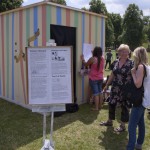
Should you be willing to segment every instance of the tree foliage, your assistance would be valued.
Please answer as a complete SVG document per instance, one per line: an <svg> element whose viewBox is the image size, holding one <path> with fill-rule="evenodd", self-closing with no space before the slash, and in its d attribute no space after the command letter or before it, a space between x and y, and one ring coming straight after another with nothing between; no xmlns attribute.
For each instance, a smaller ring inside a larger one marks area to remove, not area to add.
<svg viewBox="0 0 150 150"><path fill-rule="evenodd" d="M100 14L102 14L106 15L107 14L107 10L104 3L102 2L100 1L102 0L91 0L91 2L89 2L90 7L89 10L90 11Z"/></svg>
<svg viewBox="0 0 150 150"><path fill-rule="evenodd" d="M143 32L144 36L144 40L142 41L146 42L150 41L150 16L144 16L143 18L144 28Z"/></svg>
<svg viewBox="0 0 150 150"><path fill-rule="evenodd" d="M90 0L92 1L88 4L90 5L89 11L94 12L100 14L106 15L109 16L109 15L106 8L105 4L102 2L100 1L102 0ZM106 19L106 44L105 42L106 47L107 47L111 46L114 41L114 36L113 32L114 34L114 29L111 21L109 17Z"/></svg>
<svg viewBox="0 0 150 150"><path fill-rule="evenodd" d="M141 10L140 11L138 6L134 4L130 4L127 9L124 16L123 25L123 33L122 38L124 39L122 39L124 43L128 44L130 46L131 50L135 50L134 49L142 44L143 34L142 35L143 31L143 22L142 17L143 19L143 14Z"/></svg>
<svg viewBox="0 0 150 150"><path fill-rule="evenodd" d="M49 0L50 2L57 3L62 5L66 5L66 1L64 0Z"/></svg>
<svg viewBox="0 0 150 150"><path fill-rule="evenodd" d="M85 7L82 7L81 10L88 11L90 10Z"/></svg>
<svg viewBox="0 0 150 150"><path fill-rule="evenodd" d="M114 39L115 41L114 32L114 27L111 20L110 15L111 14L106 15L109 17L106 19L106 37L105 40L106 38L105 42L106 40L105 44L107 48L108 47L114 46Z"/></svg>
<svg viewBox="0 0 150 150"><path fill-rule="evenodd" d="M148 26L149 24L150 26L150 16L145 16L144 15L143 20L144 25Z"/></svg>
<svg viewBox="0 0 150 150"><path fill-rule="evenodd" d="M121 44L119 38L119 37L122 33L122 19L120 15L121 14L115 14L113 13L109 15L110 18L113 25L114 31L114 46L115 48L119 46Z"/></svg>
<svg viewBox="0 0 150 150"><path fill-rule="evenodd" d="M21 6L23 2L23 0L0 0L0 13L6 11L11 10L17 8Z"/></svg>

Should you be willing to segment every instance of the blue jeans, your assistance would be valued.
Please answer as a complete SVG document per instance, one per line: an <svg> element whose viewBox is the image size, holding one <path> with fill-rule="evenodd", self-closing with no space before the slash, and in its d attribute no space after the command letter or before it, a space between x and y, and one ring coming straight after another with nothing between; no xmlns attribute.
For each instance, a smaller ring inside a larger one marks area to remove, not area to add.
<svg viewBox="0 0 150 150"><path fill-rule="evenodd" d="M145 132L145 128L144 115L145 109L142 105L138 107L133 107L131 111L129 122L128 129L129 135L129 139L127 147L127 150L134 150L135 146L136 143L139 147L142 147L143 141L144 143ZM136 142L136 129L138 125L138 137Z"/></svg>
<svg viewBox="0 0 150 150"><path fill-rule="evenodd" d="M102 86L103 80L91 80L90 78L89 83L92 90L92 94L95 96L101 94L102 90Z"/></svg>

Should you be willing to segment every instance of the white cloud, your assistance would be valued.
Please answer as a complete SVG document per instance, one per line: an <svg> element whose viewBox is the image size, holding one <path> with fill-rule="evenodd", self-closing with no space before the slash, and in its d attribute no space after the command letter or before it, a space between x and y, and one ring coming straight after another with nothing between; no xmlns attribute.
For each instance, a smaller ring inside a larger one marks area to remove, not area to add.
<svg viewBox="0 0 150 150"><path fill-rule="evenodd" d="M28 1L29 0L24 0L24 3L27 3Z"/></svg>
<svg viewBox="0 0 150 150"><path fill-rule="evenodd" d="M44 0L24 0L23 6L24 6L35 3L43 1Z"/></svg>
<svg viewBox="0 0 150 150"><path fill-rule="evenodd" d="M106 5L107 9L108 12L113 13L120 14L122 17L125 12L125 9L123 5L119 4L115 4L111 3L113 4L108 4ZM118 8L119 8L119 9L118 10Z"/></svg>
<svg viewBox="0 0 150 150"><path fill-rule="evenodd" d="M91 0L66 0L67 6L69 6L77 8L83 8L84 7L89 8L89 1Z"/></svg>
<svg viewBox="0 0 150 150"><path fill-rule="evenodd" d="M139 8L139 9L143 11L144 15L149 15L150 17L150 4L149 0L123 0L125 1L119 0L102 0L103 4L104 2L108 11L109 12L119 13L118 12L121 14L124 14L125 12L125 11L129 5L129 4L133 4L133 3L137 5Z"/></svg>

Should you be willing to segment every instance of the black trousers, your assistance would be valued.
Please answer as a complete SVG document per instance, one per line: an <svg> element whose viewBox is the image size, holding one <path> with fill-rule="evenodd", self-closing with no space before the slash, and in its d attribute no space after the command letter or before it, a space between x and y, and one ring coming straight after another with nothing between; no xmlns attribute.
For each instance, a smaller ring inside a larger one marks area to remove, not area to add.
<svg viewBox="0 0 150 150"><path fill-rule="evenodd" d="M129 109L125 106L121 105L121 121L124 122L128 122L129 120ZM109 103L109 119L114 120L115 120L116 107L117 106L113 104L113 105Z"/></svg>
<svg viewBox="0 0 150 150"><path fill-rule="evenodd" d="M106 69L108 63L109 65L109 67L108 67L110 70L111 60L106 60L105 69Z"/></svg>

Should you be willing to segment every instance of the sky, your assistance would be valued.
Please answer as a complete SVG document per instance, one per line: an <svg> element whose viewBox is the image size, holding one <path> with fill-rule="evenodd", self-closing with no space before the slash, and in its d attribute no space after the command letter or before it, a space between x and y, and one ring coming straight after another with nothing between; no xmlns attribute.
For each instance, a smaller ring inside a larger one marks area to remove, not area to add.
<svg viewBox="0 0 150 150"><path fill-rule="evenodd" d="M144 16L150 16L150 0L101 0L105 5L108 12L111 13L116 13L121 15L122 17L125 13L125 11L129 5L129 4L133 4L133 3L137 5L139 8L139 9L143 11ZM70 6L75 8L79 8L79 9L83 7L89 8L89 5L88 5L91 0L65 0L67 4L67 6ZM44 0L24 0L23 6L43 1Z"/></svg>

